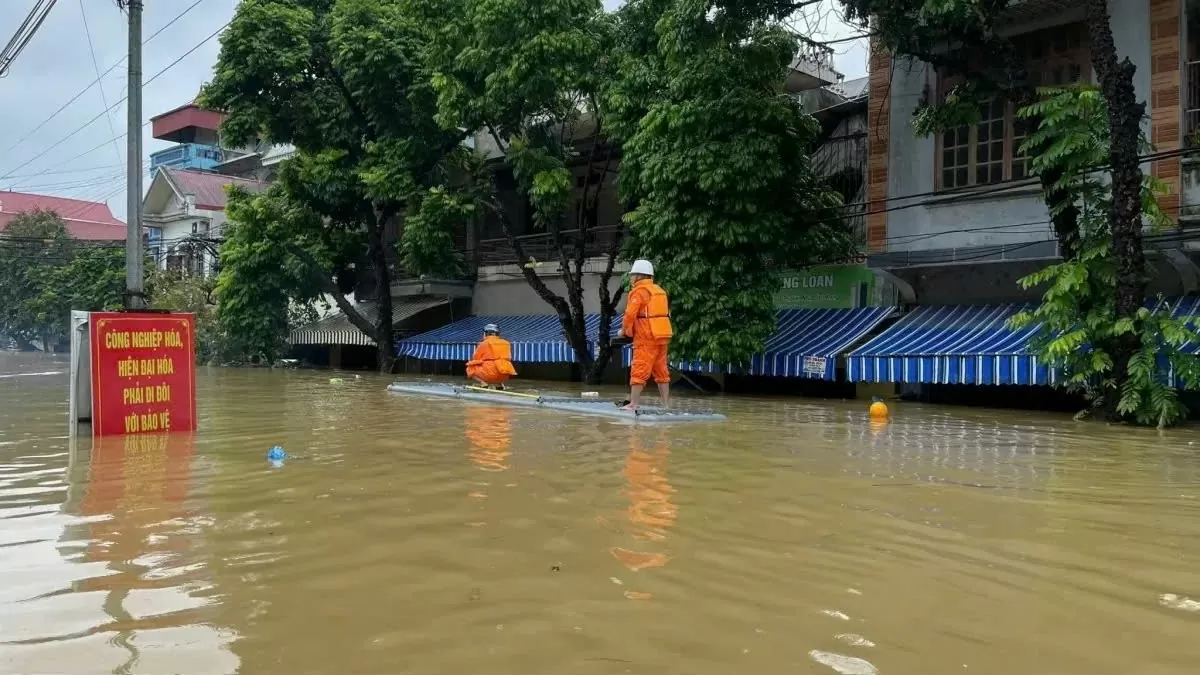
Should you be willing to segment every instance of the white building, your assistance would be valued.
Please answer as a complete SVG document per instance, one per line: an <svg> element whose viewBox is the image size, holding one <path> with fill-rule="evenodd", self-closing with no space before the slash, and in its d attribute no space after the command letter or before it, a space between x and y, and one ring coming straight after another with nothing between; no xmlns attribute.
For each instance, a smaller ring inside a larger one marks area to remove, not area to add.
<svg viewBox="0 0 1200 675"><path fill-rule="evenodd" d="M252 193L266 189L267 183L208 172L160 167L155 173L143 201L143 220L147 227L159 228L161 235L157 246L152 247L152 253L160 268L182 270L192 274L206 276L215 272L222 228L226 220L227 188L235 185Z"/></svg>

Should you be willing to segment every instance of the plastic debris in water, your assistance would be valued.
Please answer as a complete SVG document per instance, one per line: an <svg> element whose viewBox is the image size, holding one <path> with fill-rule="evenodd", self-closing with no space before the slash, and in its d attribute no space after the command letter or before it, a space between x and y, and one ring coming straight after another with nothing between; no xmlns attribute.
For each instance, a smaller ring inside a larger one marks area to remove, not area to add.
<svg viewBox="0 0 1200 675"><path fill-rule="evenodd" d="M1172 609L1190 612L1200 612L1200 602L1187 597L1182 597L1176 594L1170 593L1160 595L1159 600L1160 605Z"/></svg>
<svg viewBox="0 0 1200 675"><path fill-rule="evenodd" d="M280 446L276 445L269 450L267 454L267 459L273 462L279 462L287 458L285 450Z"/></svg>
<svg viewBox="0 0 1200 675"><path fill-rule="evenodd" d="M340 384L344 381L342 380L344 379L336 377L330 379L330 383L333 384Z"/></svg>
<svg viewBox="0 0 1200 675"><path fill-rule="evenodd" d="M811 650L808 655L816 662L826 666L843 675L877 675L878 669L867 660L819 650Z"/></svg>

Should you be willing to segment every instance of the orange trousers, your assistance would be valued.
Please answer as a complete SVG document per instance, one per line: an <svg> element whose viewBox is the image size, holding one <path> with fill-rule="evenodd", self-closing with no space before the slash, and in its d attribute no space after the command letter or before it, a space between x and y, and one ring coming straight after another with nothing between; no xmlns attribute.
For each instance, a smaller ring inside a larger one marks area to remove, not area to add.
<svg viewBox="0 0 1200 675"><path fill-rule="evenodd" d="M467 377L473 379L480 379L491 385L502 384L510 379L511 375L501 372L495 361L488 361L478 365L469 365L466 371Z"/></svg>
<svg viewBox="0 0 1200 675"><path fill-rule="evenodd" d="M646 385L651 378L657 383L669 383L671 378L668 366L668 352L669 340L648 340L640 341L635 339L633 346L633 355L630 374L630 385Z"/></svg>

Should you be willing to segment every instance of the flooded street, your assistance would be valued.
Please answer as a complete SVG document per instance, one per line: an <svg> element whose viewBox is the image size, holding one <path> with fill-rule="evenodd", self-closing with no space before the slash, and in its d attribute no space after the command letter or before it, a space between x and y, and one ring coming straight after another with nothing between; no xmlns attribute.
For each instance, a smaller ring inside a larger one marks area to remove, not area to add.
<svg viewBox="0 0 1200 675"><path fill-rule="evenodd" d="M710 400L729 422L648 428L561 413L389 395L379 375L331 383L329 372L199 369L199 431L193 435L68 441L66 360L0 353L0 673L506 674L745 673L1149 675L1198 672L1200 659L1200 434L1195 427L1162 433L1071 422L1069 416L895 403L890 424L869 422L865 403L737 397ZM264 457L277 444L292 456L275 468Z"/></svg>

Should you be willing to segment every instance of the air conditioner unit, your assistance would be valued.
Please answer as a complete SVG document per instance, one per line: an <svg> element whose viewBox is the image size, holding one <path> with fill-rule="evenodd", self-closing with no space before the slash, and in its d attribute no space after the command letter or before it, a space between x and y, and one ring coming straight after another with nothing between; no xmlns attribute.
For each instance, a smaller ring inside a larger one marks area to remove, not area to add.
<svg viewBox="0 0 1200 675"><path fill-rule="evenodd" d="M206 220L192 222L192 234L200 234L207 235L210 227L210 221Z"/></svg>

